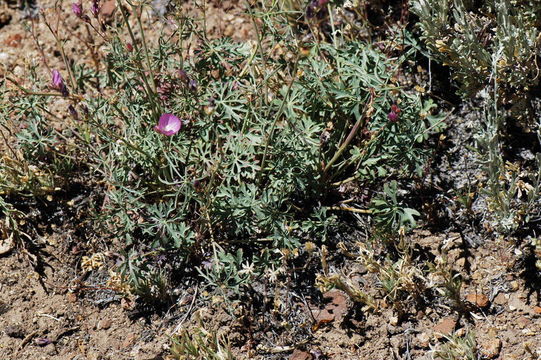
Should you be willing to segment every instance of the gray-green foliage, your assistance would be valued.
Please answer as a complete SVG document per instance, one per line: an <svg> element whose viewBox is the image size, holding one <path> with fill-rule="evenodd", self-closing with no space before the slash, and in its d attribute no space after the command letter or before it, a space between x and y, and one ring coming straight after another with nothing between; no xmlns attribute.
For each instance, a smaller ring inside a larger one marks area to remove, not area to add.
<svg viewBox="0 0 541 360"><path fill-rule="evenodd" d="M537 1L486 0L482 1L448 0L444 1L424 0L415 0L411 2L411 10L419 16L422 35L431 54L437 61L450 67L452 75L457 79L464 95L476 97L483 110L476 139L486 180L486 187L482 192L486 197L491 216L490 222L495 231L512 232L538 212L538 179L540 172L537 161L532 161L519 171L521 165L508 163L503 154L505 137L509 137L506 124L519 124L526 132L537 131L539 126L535 109L539 96L535 90L539 85L539 68L538 64L541 42L541 3Z"/></svg>
<svg viewBox="0 0 541 360"><path fill-rule="evenodd" d="M433 349L433 358L443 360L475 360L479 358L476 338L474 332L468 332L462 337L455 335L444 336L449 341Z"/></svg>
<svg viewBox="0 0 541 360"><path fill-rule="evenodd" d="M496 77L500 85L500 101L515 104L533 87L539 84L539 68L536 60L539 55L539 45L541 4L537 1L486 0L482 1L450 0L412 0L411 9L419 18L423 37L433 57L440 62L449 66L466 94L472 94L490 84L492 78ZM494 74L493 67L495 56L497 68Z"/></svg>

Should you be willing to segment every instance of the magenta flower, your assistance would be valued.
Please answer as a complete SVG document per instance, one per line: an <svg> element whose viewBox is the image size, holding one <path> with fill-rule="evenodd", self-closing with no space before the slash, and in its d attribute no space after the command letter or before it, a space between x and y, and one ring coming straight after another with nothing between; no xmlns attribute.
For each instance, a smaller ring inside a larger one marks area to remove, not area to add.
<svg viewBox="0 0 541 360"><path fill-rule="evenodd" d="M55 69L53 69L51 73L52 75L52 87L59 90L64 86L64 80L61 75L59 71Z"/></svg>
<svg viewBox="0 0 541 360"><path fill-rule="evenodd" d="M161 115L158 124L154 128L154 130L162 134L167 136L171 136L175 134L180 130L181 126L181 120L177 117L172 114L165 113Z"/></svg>
<svg viewBox="0 0 541 360"><path fill-rule="evenodd" d="M178 75L179 77L182 81L187 83L189 81L189 77L186 71L182 69L178 70Z"/></svg>
<svg viewBox="0 0 541 360"><path fill-rule="evenodd" d="M55 69L53 69L51 73L52 77L52 82L51 86L55 89L60 91L61 92L63 96L68 96L69 94L68 90L61 75L59 71Z"/></svg>
<svg viewBox="0 0 541 360"><path fill-rule="evenodd" d="M388 117L389 121L393 122L393 123L398 121L401 110L396 104L394 104L391 106L391 110L388 114Z"/></svg>
<svg viewBox="0 0 541 360"><path fill-rule="evenodd" d="M397 113L390 111L392 112L388 113L388 117L389 121L393 122L394 123L398 121L398 117L399 117Z"/></svg>
<svg viewBox="0 0 541 360"><path fill-rule="evenodd" d="M72 6L72 11L77 17L81 18L83 13L83 8L81 3L73 3Z"/></svg>

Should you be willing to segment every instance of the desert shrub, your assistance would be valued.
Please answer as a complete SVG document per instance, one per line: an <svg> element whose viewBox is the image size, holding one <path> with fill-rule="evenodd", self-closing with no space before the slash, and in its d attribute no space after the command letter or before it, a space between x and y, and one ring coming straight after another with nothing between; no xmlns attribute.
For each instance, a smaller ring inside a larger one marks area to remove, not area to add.
<svg viewBox="0 0 541 360"><path fill-rule="evenodd" d="M511 233L527 223L539 213L539 169L538 154L533 153L529 159L518 161L503 154L517 133L509 129L517 128L525 134L539 129L537 106L538 102L539 70L538 66L541 6L535 1L520 1L516 2L505 0L472 2L460 0L448 1L414 0L411 4L411 10L418 16L423 38L431 56L437 61L449 67L461 90L463 96L472 98L482 110L476 137L476 145L479 152L477 157L485 174L485 182L479 192L487 204L490 214L486 219L487 227L499 232ZM536 148L535 140L531 145L523 144L527 148Z"/></svg>
<svg viewBox="0 0 541 360"><path fill-rule="evenodd" d="M515 2L507 0L485 1L476 2L459 0L449 1L416 0L411 3L411 10L418 16L423 38L433 57L438 61L450 67L464 94L472 95L497 81L498 85L498 103L516 107L520 112L539 83L539 69L537 65L539 54L539 40L541 7L537 1L523 1Z"/></svg>

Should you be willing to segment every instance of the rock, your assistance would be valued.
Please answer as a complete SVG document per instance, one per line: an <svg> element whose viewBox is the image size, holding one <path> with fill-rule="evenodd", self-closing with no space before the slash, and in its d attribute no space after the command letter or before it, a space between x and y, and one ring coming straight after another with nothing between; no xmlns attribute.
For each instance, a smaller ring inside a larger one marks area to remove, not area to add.
<svg viewBox="0 0 541 360"><path fill-rule="evenodd" d="M459 270L463 270L465 267L466 259L464 257L460 257L462 258L457 259L454 264Z"/></svg>
<svg viewBox="0 0 541 360"><path fill-rule="evenodd" d="M532 323L531 320L523 316L521 316L516 320L517 324L520 329L523 329L528 326Z"/></svg>
<svg viewBox="0 0 541 360"><path fill-rule="evenodd" d="M422 333L417 334L416 338L418 343L418 346L425 349L429 347L430 345L430 338L428 334L424 332Z"/></svg>
<svg viewBox="0 0 541 360"><path fill-rule="evenodd" d="M133 334L131 334L123 341L122 346L124 348L125 348L129 347L133 345L137 339L137 335Z"/></svg>
<svg viewBox="0 0 541 360"><path fill-rule="evenodd" d="M517 293L512 293L508 301L508 306L510 311L516 311L514 310L524 311L528 311L528 309L525 303L519 296Z"/></svg>
<svg viewBox="0 0 541 360"><path fill-rule="evenodd" d="M489 300L487 296L483 294L475 293L471 293L466 296L466 300L471 303L481 308L486 308L489 304Z"/></svg>
<svg viewBox="0 0 541 360"><path fill-rule="evenodd" d="M100 9L100 14L105 17L110 17L112 16L114 11L116 8L116 1L114 0L108 0L104 2Z"/></svg>
<svg viewBox="0 0 541 360"><path fill-rule="evenodd" d="M7 254L14 248L15 244L13 237L8 237L8 238L4 240L0 240L0 255L4 255ZM1 63L4 57L3 56L5 53L0 53L0 61ZM8 57L9 57L6 53L6 59Z"/></svg>
<svg viewBox="0 0 541 360"><path fill-rule="evenodd" d="M517 291L519 289L519 285L518 281L515 280L510 282L511 291Z"/></svg>
<svg viewBox="0 0 541 360"><path fill-rule="evenodd" d="M97 327L98 330L106 330L110 328L112 324L112 320L108 319L103 319L98 322Z"/></svg>
<svg viewBox="0 0 541 360"><path fill-rule="evenodd" d="M14 338L21 338L21 339L25 337L25 334L22 328L18 325L9 325L4 329L4 333L8 336Z"/></svg>
<svg viewBox="0 0 541 360"><path fill-rule="evenodd" d="M23 38L24 37L20 34L18 33L10 35L5 41L4 39L4 44L7 46L16 48L17 47L20 45Z"/></svg>
<svg viewBox="0 0 541 360"><path fill-rule="evenodd" d="M73 303L77 302L77 294L69 292L66 296L68 302Z"/></svg>
<svg viewBox="0 0 541 360"><path fill-rule="evenodd" d="M452 317L445 317L433 328L435 335L436 338L439 339L443 336L440 335L447 335L451 334L454 330L456 325L456 320Z"/></svg>
<svg viewBox="0 0 541 360"><path fill-rule="evenodd" d="M47 355L52 356L57 355L57 352L56 347L53 343L49 343L51 344L46 345L43 350Z"/></svg>
<svg viewBox="0 0 541 360"><path fill-rule="evenodd" d="M508 296L507 295L503 293L499 293L494 299L493 302L498 305L504 305L506 304L508 300Z"/></svg>
<svg viewBox="0 0 541 360"><path fill-rule="evenodd" d="M481 344L480 351L481 354L484 358L489 359L493 359L498 357L501 349L502 343L500 339L496 338L493 338Z"/></svg>
<svg viewBox="0 0 541 360"><path fill-rule="evenodd" d="M541 315L541 307L537 306L534 306L533 308L533 312L536 314Z"/></svg>
<svg viewBox="0 0 541 360"><path fill-rule="evenodd" d="M338 324L340 324L351 307L352 303L348 296L343 291L334 289L327 292L323 294L323 298L331 301L326 305L324 309L320 310L316 309L310 310L313 312L316 323L313 327L314 330L316 330L322 325L326 323L335 322Z"/></svg>
<svg viewBox="0 0 541 360"><path fill-rule="evenodd" d="M289 360L310 360L312 359L312 355L310 353L296 349L289 358Z"/></svg>

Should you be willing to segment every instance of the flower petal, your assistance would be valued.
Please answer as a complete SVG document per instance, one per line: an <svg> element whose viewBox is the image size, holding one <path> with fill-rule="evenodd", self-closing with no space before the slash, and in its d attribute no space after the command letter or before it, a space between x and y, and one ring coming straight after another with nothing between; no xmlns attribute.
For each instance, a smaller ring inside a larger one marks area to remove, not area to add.
<svg viewBox="0 0 541 360"><path fill-rule="evenodd" d="M172 114L163 113L160 118L157 125L153 128L158 132L167 136L171 136L175 134L180 130L181 126L181 122L179 118Z"/></svg>

